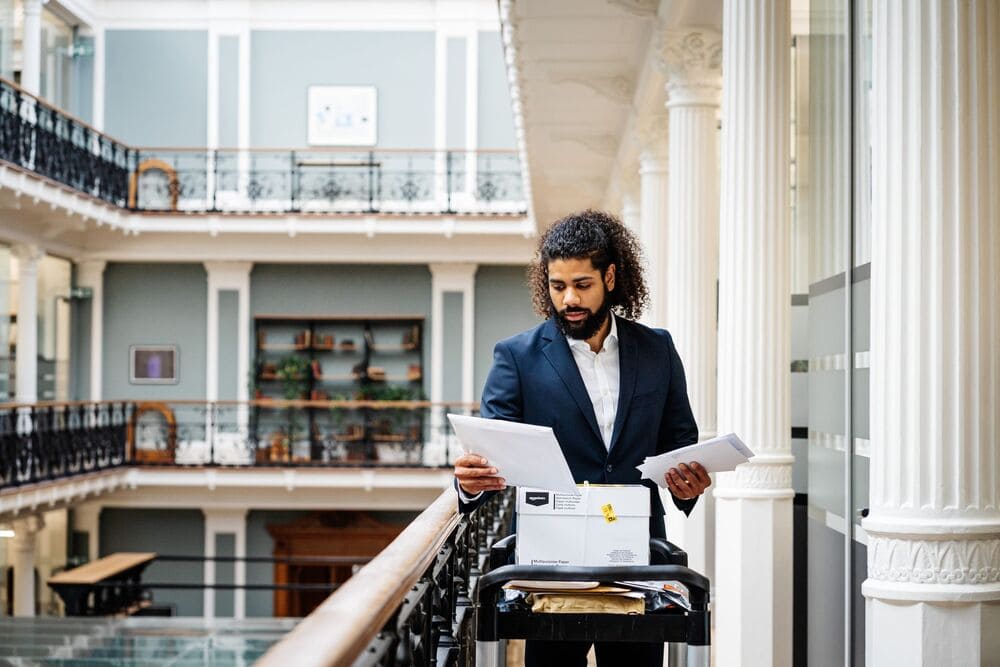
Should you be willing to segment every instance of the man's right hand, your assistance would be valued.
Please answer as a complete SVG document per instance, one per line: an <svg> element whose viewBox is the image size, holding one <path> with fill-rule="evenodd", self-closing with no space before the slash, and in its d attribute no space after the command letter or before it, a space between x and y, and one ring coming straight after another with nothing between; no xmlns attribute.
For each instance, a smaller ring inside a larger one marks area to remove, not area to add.
<svg viewBox="0 0 1000 667"><path fill-rule="evenodd" d="M455 460L454 475L462 490L470 496L474 496L484 491L497 491L506 488L505 480L497 476L497 469L491 466L485 458L475 454L464 454Z"/></svg>

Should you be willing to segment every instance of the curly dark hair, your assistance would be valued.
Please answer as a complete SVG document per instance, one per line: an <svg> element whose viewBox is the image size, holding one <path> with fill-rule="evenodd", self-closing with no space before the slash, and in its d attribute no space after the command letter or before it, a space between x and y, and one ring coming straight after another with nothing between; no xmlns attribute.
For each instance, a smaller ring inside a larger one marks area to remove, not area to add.
<svg viewBox="0 0 1000 667"><path fill-rule="evenodd" d="M614 215L601 211L589 209L563 217L552 224L540 237L535 256L527 271L527 281L532 293L533 308L538 315L547 319L552 315L552 302L549 294L548 277L548 266L551 261L559 259L590 259L594 267L603 274L612 263L616 267L615 286L609 295L613 312L627 319L637 320L648 305L649 295L645 280L642 250L639 241Z"/></svg>

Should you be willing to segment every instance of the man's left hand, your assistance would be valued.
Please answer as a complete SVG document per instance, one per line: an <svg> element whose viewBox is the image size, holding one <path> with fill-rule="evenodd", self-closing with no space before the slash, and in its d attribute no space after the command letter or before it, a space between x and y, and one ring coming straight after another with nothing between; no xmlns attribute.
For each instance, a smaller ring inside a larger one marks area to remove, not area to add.
<svg viewBox="0 0 1000 667"><path fill-rule="evenodd" d="M674 496L680 500L689 500L698 497L711 485L712 481L708 473L702 465L696 462L688 464L681 464L675 468L671 468L665 475L665 480L669 489Z"/></svg>

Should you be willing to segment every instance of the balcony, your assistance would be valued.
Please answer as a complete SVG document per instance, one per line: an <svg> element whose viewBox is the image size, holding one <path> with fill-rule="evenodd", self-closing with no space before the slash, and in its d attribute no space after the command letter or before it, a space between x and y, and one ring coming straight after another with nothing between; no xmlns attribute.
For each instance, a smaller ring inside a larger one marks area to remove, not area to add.
<svg viewBox="0 0 1000 667"><path fill-rule="evenodd" d="M53 507L124 488L157 487L162 494L179 487L211 489L224 488L227 493L244 493L250 488L259 488L262 502L268 492L286 493L300 487L305 495L338 488L407 488L418 494L438 490L449 483L451 462L459 446L446 418L447 413L473 414L477 407L469 404L389 401L291 401L261 400L246 402L175 401L171 402L107 401L0 405L0 515L13 515L42 506Z"/></svg>
<svg viewBox="0 0 1000 667"><path fill-rule="evenodd" d="M514 151L355 149L192 149L132 147L115 140L0 78L0 161L124 212L152 214L351 216L459 216L483 218L523 218L527 211L518 156Z"/></svg>

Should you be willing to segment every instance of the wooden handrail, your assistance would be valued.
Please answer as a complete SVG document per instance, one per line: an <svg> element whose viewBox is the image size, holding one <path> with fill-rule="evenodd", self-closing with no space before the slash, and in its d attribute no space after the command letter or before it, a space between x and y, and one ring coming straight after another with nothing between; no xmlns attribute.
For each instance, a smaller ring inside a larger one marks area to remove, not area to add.
<svg viewBox="0 0 1000 667"><path fill-rule="evenodd" d="M328 598L290 633L274 646L256 663L257 667L338 667L351 665L394 613L406 595L431 564L459 521L456 492L449 487L425 510L386 548Z"/></svg>

